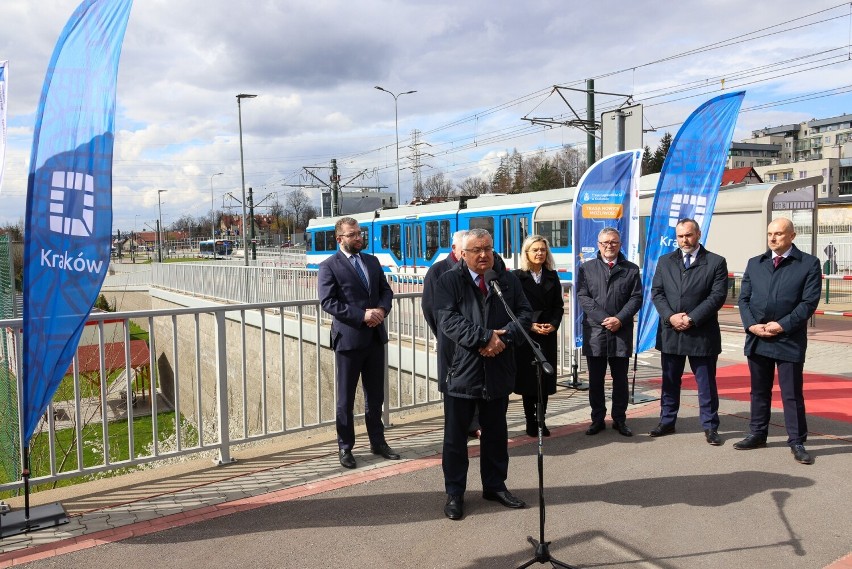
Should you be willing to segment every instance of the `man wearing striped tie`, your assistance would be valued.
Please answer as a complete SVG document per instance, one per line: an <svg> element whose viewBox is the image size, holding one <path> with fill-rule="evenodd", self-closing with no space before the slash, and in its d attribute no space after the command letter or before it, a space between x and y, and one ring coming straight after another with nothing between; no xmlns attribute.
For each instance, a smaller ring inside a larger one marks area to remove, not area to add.
<svg viewBox="0 0 852 569"><path fill-rule="evenodd" d="M389 341L384 319L391 309L393 294L377 258L363 252L364 242L358 222L351 217L343 217L335 225L335 235L340 248L338 252L320 264L318 275L318 294L322 309L333 317L331 329L331 347L335 351L337 404L336 422L341 466L354 469L357 465L352 452L355 442L354 419L354 401L357 384L360 376L365 400L365 420L372 453L394 461L401 457L387 445L381 416L384 400L384 374L385 368L384 345Z"/></svg>

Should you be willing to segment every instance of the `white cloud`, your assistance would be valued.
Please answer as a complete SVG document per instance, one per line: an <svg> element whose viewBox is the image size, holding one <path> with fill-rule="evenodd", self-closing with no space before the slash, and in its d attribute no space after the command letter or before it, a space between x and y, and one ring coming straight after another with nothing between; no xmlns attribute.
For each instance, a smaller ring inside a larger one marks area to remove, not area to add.
<svg viewBox="0 0 852 569"><path fill-rule="evenodd" d="M454 179L492 174L503 152L532 150L585 141L579 129L531 127L521 116L574 117L559 96L545 97L551 85L571 83L580 88L587 77L596 77L596 90L634 95L646 105L647 126L675 125L721 88L718 77L848 43L849 9L828 10L818 18L842 17L785 34L763 31L764 38L649 65L645 64L838 5L834 2L779 0L772 7L725 0L627 4L611 0L588 4L541 0L526 2L447 1L393 2L385 0L298 2L258 2L250 0L148 0L134 4L123 48L119 78L114 200L115 228L128 229L139 220L157 218L157 189L163 189L163 218L209 212L211 174L225 172L212 180L218 208L226 191L240 195L240 161L236 93L259 94L242 105L246 183L261 191L290 192L282 183L306 182L301 166L326 166L337 157L344 179L366 169L393 192L396 188L394 100L372 88L377 84L394 91L418 90L398 100L402 195L410 194L411 172L406 169L412 128L420 130L431 157L423 161ZM22 217L34 114L47 64L57 37L79 0L7 0L0 24L0 59L9 59L9 147L6 160L0 224ZM849 62L786 76L775 69L747 88L746 107L848 83ZM848 94L741 114L735 137L746 137L754 128L852 112ZM707 81L700 95L674 102L675 96L641 99L679 88L689 81ZM585 118L585 94L567 93L568 101ZM676 131L674 126L646 135L646 143L654 147L663 130ZM598 110L622 98L598 95ZM740 84L759 78L752 71ZM318 202L319 189L308 190ZM739 83L725 79L728 89Z"/></svg>

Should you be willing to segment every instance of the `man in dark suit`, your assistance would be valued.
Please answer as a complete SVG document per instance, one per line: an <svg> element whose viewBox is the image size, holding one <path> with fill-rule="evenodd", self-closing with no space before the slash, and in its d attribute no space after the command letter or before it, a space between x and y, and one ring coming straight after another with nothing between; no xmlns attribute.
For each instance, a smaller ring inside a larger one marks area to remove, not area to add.
<svg viewBox="0 0 852 569"><path fill-rule="evenodd" d="M719 403L716 379L717 360L721 350L721 334L717 315L726 298L728 273L726 259L709 251L699 244L701 233L697 221L687 218L679 221L676 226L677 250L659 258L652 284L652 299L660 317L656 339L656 347L661 353L662 379L660 423L649 434L654 438L674 433L680 402L681 383L687 356L698 387L700 418L707 443L714 446L722 445L718 432L719 422L718 409Z"/></svg>
<svg viewBox="0 0 852 569"><path fill-rule="evenodd" d="M818 257L801 252L793 243L796 235L792 221L781 217L768 225L768 251L749 260L742 282L738 304L746 337L744 352L747 357L751 378L751 406L750 435L733 445L736 450L749 450L765 446L771 413L772 388L777 367L788 443L795 460L803 464L813 464L813 459L804 447L808 434L803 393L803 372L807 341L807 323L817 308L821 295L822 274Z"/></svg>
<svg viewBox="0 0 852 569"><path fill-rule="evenodd" d="M583 309L583 338L582 353L586 356L589 376L589 400L591 408L591 424L586 431L586 435L595 435L605 429L606 406L605 391L605 377L608 364L612 378L612 427L624 436L632 436L633 432L626 423L626 412L629 397L628 382L629 358L632 354L633 342L634 316L642 306L642 292L639 266L627 260L620 250L620 233L613 227L606 227L598 233L599 252L595 258L580 264L577 270L577 301Z"/></svg>
<svg viewBox="0 0 852 569"><path fill-rule="evenodd" d="M496 501L509 508L524 508L526 503L508 492L505 482L508 475L508 438L506 416L509 396L514 386L516 369L513 348L519 342L525 341L519 328L510 318L503 304L486 281L486 275L497 282L508 305L524 329L531 327L531 309L516 276L507 271L494 272L494 253L492 236L485 229L472 229L464 239L463 261L442 275L436 288L435 305L438 311L439 390L444 396L444 436L442 463L447 497L444 512L449 519L462 519L468 467L467 433L473 413L478 409L482 429L480 470L484 499Z"/></svg>
<svg viewBox="0 0 852 569"><path fill-rule="evenodd" d="M365 420L372 453L393 460L401 458L386 443L381 415L384 401L384 374L385 368L384 345L389 341L384 321L391 308L393 295L377 258L361 252L364 247L362 235L357 221L345 216L335 223L335 232L339 248L337 253L320 264L318 275L318 295L323 310L332 316L331 345L335 352L337 401L336 422L341 466L354 469L357 465L352 452L355 440L353 408L357 384L360 376L365 400Z"/></svg>
<svg viewBox="0 0 852 569"><path fill-rule="evenodd" d="M437 338L438 334L437 325L437 313L434 306L435 288L440 277L442 275L453 267L460 261L462 253L463 240L468 231L460 230L454 233L452 239L451 250L446 258L433 264L428 270L424 278L423 294L421 304L425 319L433 335Z"/></svg>

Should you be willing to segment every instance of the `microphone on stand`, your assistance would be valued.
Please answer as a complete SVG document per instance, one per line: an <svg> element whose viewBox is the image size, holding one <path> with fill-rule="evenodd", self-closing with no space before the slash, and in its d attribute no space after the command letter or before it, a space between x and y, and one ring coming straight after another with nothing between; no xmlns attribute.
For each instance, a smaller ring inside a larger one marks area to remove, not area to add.
<svg viewBox="0 0 852 569"><path fill-rule="evenodd" d="M483 276L485 281L499 297L503 298L503 294L498 282L499 276L497 272L492 269L488 269Z"/></svg>

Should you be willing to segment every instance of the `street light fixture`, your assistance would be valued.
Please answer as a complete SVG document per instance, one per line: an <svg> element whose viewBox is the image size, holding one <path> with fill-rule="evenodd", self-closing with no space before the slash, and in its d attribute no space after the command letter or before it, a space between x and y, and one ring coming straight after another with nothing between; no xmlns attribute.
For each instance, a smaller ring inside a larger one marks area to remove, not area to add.
<svg viewBox="0 0 852 569"><path fill-rule="evenodd" d="M375 89L388 93L394 98L395 108L395 120L396 142L396 157L397 179L397 208L401 205L400 175L399 156L399 146L398 123L398 97L402 95L415 93L418 91L414 90L408 91L395 94L388 90L380 86L375 86Z"/></svg>
<svg viewBox="0 0 852 569"><path fill-rule="evenodd" d="M247 224L246 207L245 180L243 150L242 133L241 116L241 100L244 99L258 97L254 94L247 94L243 93L236 95L238 106L239 136L240 149L241 171L242 207L242 234L244 249L244 262L245 266L249 266L248 245L248 241L246 231Z"/></svg>
<svg viewBox="0 0 852 569"><path fill-rule="evenodd" d="M159 222L159 226L158 237L159 241L158 254L158 262L162 263L163 231L162 217L161 204L161 194L168 190L158 190L158 200Z"/></svg>
<svg viewBox="0 0 852 569"><path fill-rule="evenodd" d="M224 175L223 171L210 176L211 203L211 237L213 241L212 247L213 249L213 255L214 261L216 258L215 233L215 209L213 189L213 178L219 175Z"/></svg>

